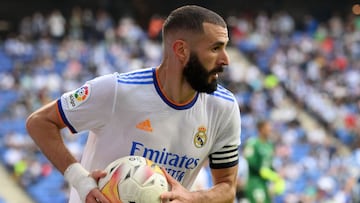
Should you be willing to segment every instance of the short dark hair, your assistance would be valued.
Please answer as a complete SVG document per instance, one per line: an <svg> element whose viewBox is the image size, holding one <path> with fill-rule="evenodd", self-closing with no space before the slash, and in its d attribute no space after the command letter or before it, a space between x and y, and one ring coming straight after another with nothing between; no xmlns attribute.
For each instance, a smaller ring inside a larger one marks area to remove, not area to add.
<svg viewBox="0 0 360 203"><path fill-rule="evenodd" d="M270 123L268 121L264 120L259 120L257 123L257 129L260 130L267 124Z"/></svg>
<svg viewBox="0 0 360 203"><path fill-rule="evenodd" d="M204 33L203 27L203 23L205 22L221 26L226 28L226 24L224 20L221 16L214 12L208 9L199 6L193 5L186 5L188 6L183 6L172 11L165 21L163 27L163 38L169 31L184 30L196 33Z"/></svg>

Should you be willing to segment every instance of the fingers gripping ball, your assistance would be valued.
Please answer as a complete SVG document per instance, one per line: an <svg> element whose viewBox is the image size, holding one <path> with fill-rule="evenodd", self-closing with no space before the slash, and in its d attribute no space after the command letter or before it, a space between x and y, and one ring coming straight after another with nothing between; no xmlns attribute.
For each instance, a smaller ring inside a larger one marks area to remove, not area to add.
<svg viewBox="0 0 360 203"><path fill-rule="evenodd" d="M168 190L168 184L166 178L158 165L151 161L143 157L137 156L128 156L116 160L108 165L105 170L108 174L99 180L99 187L102 193L108 198L111 203L128 203L132 202L137 203L161 203L160 194Z"/></svg>

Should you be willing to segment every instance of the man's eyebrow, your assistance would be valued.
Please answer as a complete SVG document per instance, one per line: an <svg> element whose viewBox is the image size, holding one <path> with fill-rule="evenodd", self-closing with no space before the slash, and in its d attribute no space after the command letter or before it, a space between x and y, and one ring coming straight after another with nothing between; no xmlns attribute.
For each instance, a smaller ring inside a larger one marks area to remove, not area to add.
<svg viewBox="0 0 360 203"><path fill-rule="evenodd" d="M210 46L224 46L228 43L223 41L222 41L218 41L214 43Z"/></svg>

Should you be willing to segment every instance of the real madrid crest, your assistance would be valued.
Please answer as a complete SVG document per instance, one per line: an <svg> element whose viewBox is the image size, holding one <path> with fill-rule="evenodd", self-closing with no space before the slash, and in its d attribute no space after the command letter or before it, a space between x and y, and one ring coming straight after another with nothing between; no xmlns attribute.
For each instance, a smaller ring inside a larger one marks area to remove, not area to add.
<svg viewBox="0 0 360 203"><path fill-rule="evenodd" d="M200 148L204 146L206 144L207 140L206 129L207 131L206 127L202 126L198 128L198 132L195 134L194 139L194 143L195 147Z"/></svg>

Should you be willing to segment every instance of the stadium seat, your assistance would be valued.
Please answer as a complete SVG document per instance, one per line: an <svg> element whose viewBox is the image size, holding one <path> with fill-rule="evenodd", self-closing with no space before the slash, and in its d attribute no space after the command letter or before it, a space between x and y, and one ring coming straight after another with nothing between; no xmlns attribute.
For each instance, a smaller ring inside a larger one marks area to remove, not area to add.
<svg viewBox="0 0 360 203"><path fill-rule="evenodd" d="M2 48L0 48L0 73L3 72L8 72L12 70L13 66L13 62L10 57L7 56L5 52L4 52Z"/></svg>
<svg viewBox="0 0 360 203"><path fill-rule="evenodd" d="M49 176L45 178L39 179L39 181L27 188L28 193L39 203L62 203L66 202L67 197L66 196L62 190L63 187L65 182L64 181L63 176L57 171L53 170L53 171Z"/></svg>
<svg viewBox="0 0 360 203"><path fill-rule="evenodd" d="M293 162L298 162L307 155L308 155L308 154L310 150L310 146L307 144L296 144L291 147L292 150L291 154L291 158Z"/></svg>

